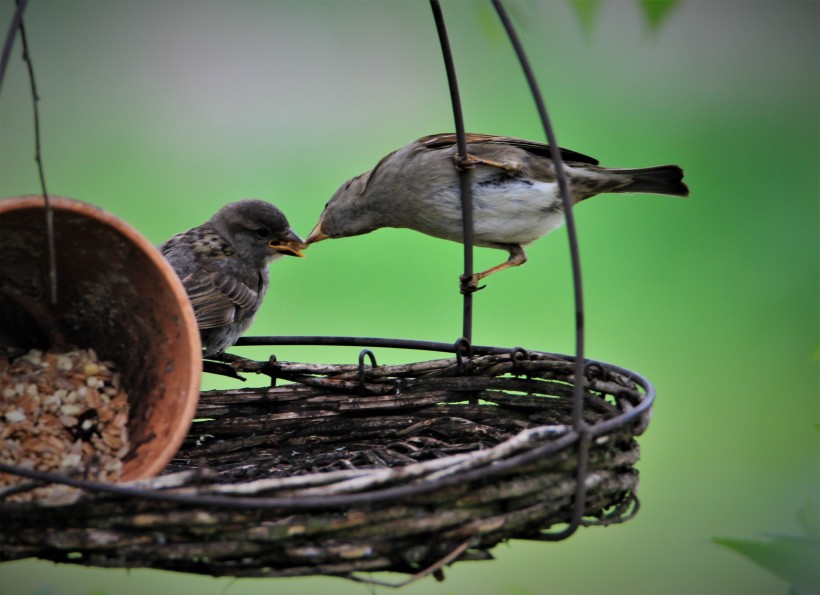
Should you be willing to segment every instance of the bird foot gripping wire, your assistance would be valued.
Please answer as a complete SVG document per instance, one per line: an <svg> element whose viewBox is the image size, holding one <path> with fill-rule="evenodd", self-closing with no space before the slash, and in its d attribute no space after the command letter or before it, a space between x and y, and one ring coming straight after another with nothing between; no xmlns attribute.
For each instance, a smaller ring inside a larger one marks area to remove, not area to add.
<svg viewBox="0 0 820 595"><path fill-rule="evenodd" d="M461 274L460 277L460 292L464 295L468 295L485 288L487 285L478 285L478 283L482 277L478 274L468 275Z"/></svg>

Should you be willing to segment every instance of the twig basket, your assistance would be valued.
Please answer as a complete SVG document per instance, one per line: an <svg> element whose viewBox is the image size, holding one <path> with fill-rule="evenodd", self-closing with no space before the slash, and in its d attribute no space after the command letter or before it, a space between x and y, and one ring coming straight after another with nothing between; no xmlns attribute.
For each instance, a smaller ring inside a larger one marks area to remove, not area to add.
<svg viewBox="0 0 820 595"><path fill-rule="evenodd" d="M566 175L543 101L521 45L500 0L492 2L521 62L553 153L566 218L576 302L576 357L523 350L472 346L472 293L464 292L463 336L453 345L419 346L421 342L383 339L320 342L303 336L298 344L326 344L417 349L456 353L454 358L379 367L371 350L362 350L358 365L333 365L250 360L234 357L207 363L206 370L229 375L257 373L271 378L271 387L204 392L194 422L179 453L161 477L123 484L99 483L81 476L32 471L0 462L0 471L31 480L0 491L0 561L33 557L94 566L158 568L219 576L290 576L324 574L362 580L361 571L398 571L417 577L440 573L445 563L491 558L490 549L507 538L560 541L572 534L579 525L622 523L637 512L637 436L645 430L655 394L650 382L632 371L585 359L580 262ZM453 62L439 0L430 0L450 86L460 164L466 161L465 132ZM472 276L473 217L469 167L459 167L465 251L464 276ZM25 48L20 1L0 61L0 77L18 26ZM62 485L47 499L16 499L44 484ZM243 340L245 344L284 344Z"/></svg>
<svg viewBox="0 0 820 595"><path fill-rule="evenodd" d="M584 524L607 524L626 520L636 511L638 445L634 438L644 430L653 395L652 386L640 376L608 364L587 364L584 418L588 431L581 436L571 427L573 363L569 358L518 348L467 358L461 357L390 366L365 366L365 349L358 365L324 365L230 359L231 373L259 373L290 382L281 386L203 392L196 422L165 477L121 486L96 485L78 480L73 484L91 490L75 494L75 502L52 506L43 501L0 504L0 559L32 557L100 566L159 568L220 576L288 576L322 574L354 577L357 571L389 570L413 574L430 572L455 559L489 559L491 547L508 538L551 539L543 530L570 522L577 475L577 441L589 440L589 464L585 479Z"/></svg>

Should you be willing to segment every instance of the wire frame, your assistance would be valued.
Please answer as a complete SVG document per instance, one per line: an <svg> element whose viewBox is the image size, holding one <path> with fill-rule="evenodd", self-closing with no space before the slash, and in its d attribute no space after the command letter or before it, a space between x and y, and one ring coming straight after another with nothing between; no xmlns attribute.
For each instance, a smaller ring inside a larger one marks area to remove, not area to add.
<svg viewBox="0 0 820 595"><path fill-rule="evenodd" d="M573 407L573 427L579 433L578 450L578 466L574 513L570 524L563 532L554 535L554 539L564 539L574 533L580 525L583 512L589 443L589 439L583 418L584 395L584 312L580 254L567 176L553 128L540 90L526 54L510 18L501 0L492 0L493 5L515 51L531 90L550 147L551 157L554 163L568 232L574 291L576 344L575 363L575 378L579 379L574 386ZM430 0L443 54L453 109L458 146L458 159L467 161L467 149L463 116L454 63L442 11L438 0ZM460 166L459 171L461 196L464 245L464 277L472 276L473 259L472 255L473 221L471 182L471 170ZM464 338L469 342L472 335L472 293L465 293L463 311Z"/></svg>

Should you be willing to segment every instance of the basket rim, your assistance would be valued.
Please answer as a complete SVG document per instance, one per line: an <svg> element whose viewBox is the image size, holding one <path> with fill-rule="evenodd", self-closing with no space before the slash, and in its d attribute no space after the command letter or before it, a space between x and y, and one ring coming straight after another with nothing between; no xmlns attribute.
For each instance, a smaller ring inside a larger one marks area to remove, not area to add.
<svg viewBox="0 0 820 595"><path fill-rule="evenodd" d="M120 484L116 484L87 480L56 473L34 471L0 463L0 472L14 473L35 480L61 484L94 492L180 504L238 509L275 509L293 511L306 511L387 503L397 499L416 496L454 484L497 477L517 468L570 447L581 440L590 440L609 433L638 419L649 411L654 402L655 390L651 382L638 373L617 365L586 359L586 369L595 366L616 372L635 383L644 393L639 403L619 415L593 424L587 424L580 430L566 426L566 431L548 442L512 455L491 466L480 467L442 478L432 484L422 482L410 485L400 485L369 491L332 495L302 496L298 498L234 495L207 493L189 494L169 492L160 486L154 487L151 480ZM411 340L361 337L291 336L267 336L263 337L245 337L239 345L320 345L384 347L456 353L465 344L457 342L453 344ZM519 347L510 348L474 346L471 352L489 355L531 353L554 358L560 361L573 362L575 357L538 351L526 351Z"/></svg>
<svg viewBox="0 0 820 595"><path fill-rule="evenodd" d="M459 360L462 355L486 355L522 352L525 354L534 353L570 362L576 362L576 356L537 350L527 350L519 346L507 347L472 345L461 337L453 343L409 339L349 336L324 336L316 335L296 336L243 336L237 341L236 346L266 346L283 345L306 346L310 345L323 346L378 347L448 353L456 354ZM594 359L584 358L586 367L595 366L611 369L636 383L646 394L639 405L623 414L596 424L589 429L592 439L608 432L645 414L654 404L656 393L654 385L645 376L628 368ZM359 357L359 365L363 366L363 357Z"/></svg>

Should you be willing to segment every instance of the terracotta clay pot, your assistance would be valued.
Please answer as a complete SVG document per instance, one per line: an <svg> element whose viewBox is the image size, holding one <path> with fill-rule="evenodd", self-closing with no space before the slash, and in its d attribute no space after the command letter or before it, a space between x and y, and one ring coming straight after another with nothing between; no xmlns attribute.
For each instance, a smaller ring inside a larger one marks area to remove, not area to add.
<svg viewBox="0 0 820 595"><path fill-rule="evenodd" d="M128 423L131 450L123 462L122 482L158 475L180 447L190 427L198 400L202 366L200 338L193 312L180 281L157 249L140 233L111 214L89 204L64 197L51 197L56 245L57 301L52 305L49 297L47 236L45 230L45 201L40 195L0 199L0 345L43 348L69 346L94 349L101 359L114 361L121 373L122 385L129 395L130 412Z"/></svg>

